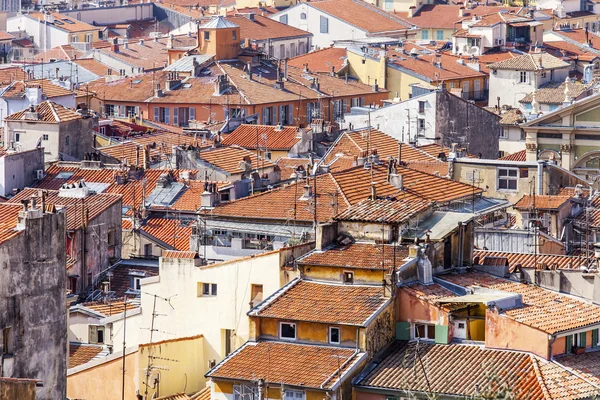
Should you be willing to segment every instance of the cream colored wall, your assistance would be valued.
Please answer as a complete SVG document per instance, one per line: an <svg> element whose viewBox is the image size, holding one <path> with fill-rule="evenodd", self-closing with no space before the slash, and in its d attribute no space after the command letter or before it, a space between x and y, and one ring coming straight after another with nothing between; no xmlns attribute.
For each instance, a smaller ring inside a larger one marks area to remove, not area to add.
<svg viewBox="0 0 600 400"><path fill-rule="evenodd" d="M216 381L211 382L212 387L211 396L211 400L234 400L233 391L233 382ZM265 400L279 400L282 398L280 386L267 385L265 389ZM328 398L325 391L309 390L305 390L305 400L322 400Z"/></svg>
<svg viewBox="0 0 600 400"><path fill-rule="evenodd" d="M308 343L328 344L328 337L329 327L339 327L341 331L341 346L356 346L357 338L360 340L360 332L365 330L359 327L349 326L331 325L318 323L306 322L301 321L297 322L293 321L268 318L260 318L258 323L260 328L260 337L271 339L279 339L279 330L280 322L295 322L297 331L297 342ZM365 350L362 346L361 350Z"/></svg>
<svg viewBox="0 0 600 400"><path fill-rule="evenodd" d="M389 69L385 67L384 62L377 59L366 57L363 65L363 57L353 52L347 51L347 59L349 66L349 74L357 78L361 82L365 84L373 85L376 78L379 86L391 90L387 85L389 84L388 79ZM394 98L395 94L390 92L388 97L391 99Z"/></svg>
<svg viewBox="0 0 600 400"><path fill-rule="evenodd" d="M398 93L398 97L403 101L409 99L412 89L410 85L415 84L428 84L428 82L390 67L389 66L387 70L388 80L388 86L386 87L390 92L390 98L396 97L396 93Z"/></svg>
<svg viewBox="0 0 600 400"><path fill-rule="evenodd" d="M354 273L354 283L374 283L381 284L383 278L382 271L377 269L357 269L338 267L316 266L303 266L305 276L310 279L331 281L342 282L343 278L343 271L349 271Z"/></svg>
<svg viewBox="0 0 600 400"><path fill-rule="evenodd" d="M122 363L123 361L121 357L115 357L110 361L96 366L77 373L68 374L67 379L67 397L74 399L96 400L115 399L120 399L122 392ZM135 392L138 388L137 383L137 351L129 354L125 358L125 399L130 400L136 400Z"/></svg>
<svg viewBox="0 0 600 400"><path fill-rule="evenodd" d="M91 317L81 313L69 313L68 327L69 329L68 334L69 342L88 343L89 329L89 325L101 325L98 318Z"/></svg>
<svg viewBox="0 0 600 400"><path fill-rule="evenodd" d="M180 393L194 393L206 387L206 380L204 376L204 369L208 362L204 355L204 339L201 335L187 339L171 341L147 346L140 346L138 353L138 387L145 389L146 373L149 357L159 357L163 359L150 359L151 363L162 369L154 371L149 379L151 383L157 376L160 380L158 390L151 388L148 393L148 398L153 398L155 392L157 397Z"/></svg>

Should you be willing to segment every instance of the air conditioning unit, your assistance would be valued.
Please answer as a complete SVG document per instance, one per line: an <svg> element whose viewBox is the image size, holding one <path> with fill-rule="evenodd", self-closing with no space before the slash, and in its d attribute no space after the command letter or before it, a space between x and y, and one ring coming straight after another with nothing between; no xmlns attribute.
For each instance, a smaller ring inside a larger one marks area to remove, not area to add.
<svg viewBox="0 0 600 400"><path fill-rule="evenodd" d="M44 170L40 170L42 169L38 170L35 170L35 173L36 179L40 180L44 178Z"/></svg>

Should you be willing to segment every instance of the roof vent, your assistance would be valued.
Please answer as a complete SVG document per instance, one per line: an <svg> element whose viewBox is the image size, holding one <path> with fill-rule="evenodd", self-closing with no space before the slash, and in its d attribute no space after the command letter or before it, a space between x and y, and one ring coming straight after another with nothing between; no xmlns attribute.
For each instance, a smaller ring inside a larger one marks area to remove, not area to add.
<svg viewBox="0 0 600 400"><path fill-rule="evenodd" d="M75 183L67 183L63 184L59 191L58 196L60 197L77 198L84 199L94 192L85 184L84 180L80 181Z"/></svg>
<svg viewBox="0 0 600 400"><path fill-rule="evenodd" d="M301 198L299 199L302 200L307 200L313 197L312 189L311 185L307 183L303 188L303 193Z"/></svg>

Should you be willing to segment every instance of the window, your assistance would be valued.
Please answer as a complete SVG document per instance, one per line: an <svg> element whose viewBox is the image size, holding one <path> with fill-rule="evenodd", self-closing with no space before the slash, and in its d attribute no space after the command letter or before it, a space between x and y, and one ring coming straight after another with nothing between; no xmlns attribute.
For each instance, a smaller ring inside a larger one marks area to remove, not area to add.
<svg viewBox="0 0 600 400"><path fill-rule="evenodd" d="M130 118L137 117L135 116L139 115L139 107L135 106L126 106L125 109L125 115L123 116L126 116Z"/></svg>
<svg viewBox="0 0 600 400"><path fill-rule="evenodd" d="M279 22L287 25L288 23L288 16L287 14L285 15L281 15L279 18Z"/></svg>
<svg viewBox="0 0 600 400"><path fill-rule="evenodd" d="M343 274L343 282L346 283L350 284L354 283L354 276L353 272L351 272L345 271Z"/></svg>
<svg viewBox="0 0 600 400"><path fill-rule="evenodd" d="M414 338L426 339L431 340L435 340L435 325L427 324L415 324L414 327Z"/></svg>
<svg viewBox="0 0 600 400"><path fill-rule="evenodd" d="M170 124L170 108L162 107L154 107L154 121L157 122L162 122L168 124Z"/></svg>
<svg viewBox="0 0 600 400"><path fill-rule="evenodd" d="M305 20L307 19L307 14L304 12L303 11L300 15L300 19Z"/></svg>
<svg viewBox="0 0 600 400"><path fill-rule="evenodd" d="M422 30L422 39L424 40L428 40L429 38L429 31L425 30Z"/></svg>
<svg viewBox="0 0 600 400"><path fill-rule="evenodd" d="M207 283L202 283L202 296L216 296L217 294L217 284Z"/></svg>
<svg viewBox="0 0 600 400"><path fill-rule="evenodd" d="M284 44L280 44L279 49L279 58L282 59L286 58L286 53L285 46Z"/></svg>
<svg viewBox="0 0 600 400"><path fill-rule="evenodd" d="M103 344L104 342L104 326L98 326L90 325L89 327L89 331L88 342L91 344Z"/></svg>
<svg viewBox="0 0 600 400"><path fill-rule="evenodd" d="M93 42L93 34L89 34L89 33L85 35L85 40L88 44L89 43Z"/></svg>
<svg viewBox="0 0 600 400"><path fill-rule="evenodd" d="M526 132L523 130L521 130L520 135L520 140L526 140Z"/></svg>
<svg viewBox="0 0 600 400"><path fill-rule="evenodd" d="M247 385L244 384L240 385L233 385L234 396L234 400L258 400L258 390L256 386L252 385Z"/></svg>
<svg viewBox="0 0 600 400"><path fill-rule="evenodd" d="M444 40L444 31L442 30L437 30L436 35L436 40Z"/></svg>
<svg viewBox="0 0 600 400"><path fill-rule="evenodd" d="M394 6L394 0L385 0L384 5L384 9L387 10L392 10Z"/></svg>
<svg viewBox="0 0 600 400"><path fill-rule="evenodd" d="M518 169L510 168L498 168L498 190L517 190L518 184Z"/></svg>
<svg viewBox="0 0 600 400"><path fill-rule="evenodd" d="M209 41L210 39L210 33L209 31L205 31L204 34L204 39L205 41Z"/></svg>
<svg viewBox="0 0 600 400"><path fill-rule="evenodd" d="M150 243L144 245L144 256L148 257L153 255L153 245Z"/></svg>
<svg viewBox="0 0 600 400"><path fill-rule="evenodd" d="M7 327L2 329L2 342L3 346L2 350L2 354L7 355L13 354L14 350L13 333L12 327Z"/></svg>
<svg viewBox="0 0 600 400"><path fill-rule="evenodd" d="M545 70L541 73L541 78L546 78L547 76L547 74Z"/></svg>
<svg viewBox="0 0 600 400"><path fill-rule="evenodd" d="M328 33L328 18L323 16L320 16L320 33Z"/></svg>
<svg viewBox="0 0 600 400"><path fill-rule="evenodd" d="M424 114L425 108L425 103L427 102L423 101L419 101L419 106L418 113L422 114L423 112Z"/></svg>
<svg viewBox="0 0 600 400"><path fill-rule="evenodd" d="M329 330L329 343L332 344L340 344L341 340L341 337L340 328L336 327L330 327Z"/></svg>
<svg viewBox="0 0 600 400"><path fill-rule="evenodd" d="M230 329L224 329L224 339L223 337L224 343L224 350L225 356L227 356L231 353L232 349L231 350L232 334L232 330Z"/></svg>
<svg viewBox="0 0 600 400"><path fill-rule="evenodd" d="M359 107L364 106L364 98L360 97L361 98L352 98L351 101L351 107Z"/></svg>
<svg viewBox="0 0 600 400"><path fill-rule="evenodd" d="M527 72L523 71L521 71L520 74L520 83L526 83L527 81Z"/></svg>
<svg viewBox="0 0 600 400"><path fill-rule="evenodd" d="M335 121L343 119L344 115L344 111L343 104L342 100L334 100L333 103L333 116Z"/></svg>
<svg viewBox="0 0 600 400"><path fill-rule="evenodd" d="M43 134L42 137L43 141L48 141L49 139L49 135L47 134Z"/></svg>
<svg viewBox="0 0 600 400"><path fill-rule="evenodd" d="M505 139L509 137L509 128L502 128L500 135L500 138L505 138Z"/></svg>
<svg viewBox="0 0 600 400"><path fill-rule="evenodd" d="M466 325L465 326L465 322L460 322L456 325L458 325L458 329L462 329L461 330L465 329Z"/></svg>
<svg viewBox="0 0 600 400"><path fill-rule="evenodd" d="M70 144L70 137L68 134L65 138L65 144L68 145Z"/></svg>
<svg viewBox="0 0 600 400"><path fill-rule="evenodd" d="M232 32L232 40L237 40L237 32L238 31L234 30Z"/></svg>
<svg viewBox="0 0 600 400"><path fill-rule="evenodd" d="M251 302L255 305L261 302L263 298L263 285L261 284L252 284L251 287Z"/></svg>
<svg viewBox="0 0 600 400"><path fill-rule="evenodd" d="M296 45L295 43L291 43L290 46L290 57L292 58L296 56Z"/></svg>
<svg viewBox="0 0 600 400"><path fill-rule="evenodd" d="M15 133L15 140L16 142L20 142L20 140L21 134L19 133Z"/></svg>
<svg viewBox="0 0 600 400"><path fill-rule="evenodd" d="M295 323L291 323L281 322L280 325L280 337L281 339L290 340L296 340L296 325Z"/></svg>
<svg viewBox="0 0 600 400"><path fill-rule="evenodd" d="M136 290L136 291L140 291L141 289L141 277L137 276L131 276L130 279L130 288Z"/></svg>
<svg viewBox="0 0 600 400"><path fill-rule="evenodd" d="M283 400L304 400L305 398L305 392L303 391L286 389L284 392L284 396Z"/></svg>
<svg viewBox="0 0 600 400"><path fill-rule="evenodd" d="M421 131L425 130L425 119L421 119L423 118L419 119L418 120L418 130Z"/></svg>
<svg viewBox="0 0 600 400"><path fill-rule="evenodd" d="M72 35L74 36L71 36L71 41L72 43L77 42L78 42L78 37L76 35Z"/></svg>

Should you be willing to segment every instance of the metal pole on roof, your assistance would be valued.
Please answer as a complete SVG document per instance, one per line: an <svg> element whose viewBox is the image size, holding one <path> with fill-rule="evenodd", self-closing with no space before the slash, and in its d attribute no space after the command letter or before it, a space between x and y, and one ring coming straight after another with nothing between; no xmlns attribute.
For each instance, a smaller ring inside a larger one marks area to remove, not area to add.
<svg viewBox="0 0 600 400"><path fill-rule="evenodd" d="M125 398L125 365L126 359L125 361L126 353L126 316L127 318L126 309L126 304L127 298L125 294L123 303L124 307L123 333L123 345L122 368L122 400L126 399Z"/></svg>

